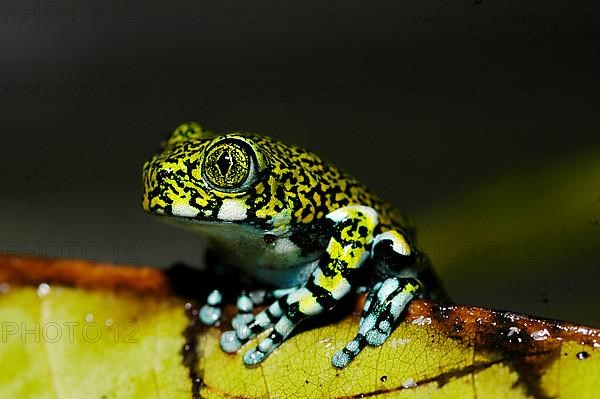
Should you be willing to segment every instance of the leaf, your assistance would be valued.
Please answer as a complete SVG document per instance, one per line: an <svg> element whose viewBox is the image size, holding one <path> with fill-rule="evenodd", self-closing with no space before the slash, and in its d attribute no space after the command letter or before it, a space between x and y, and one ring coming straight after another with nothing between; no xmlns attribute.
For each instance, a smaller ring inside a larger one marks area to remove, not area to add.
<svg viewBox="0 0 600 399"><path fill-rule="evenodd" d="M85 262L49 261L3 256L0 266L0 279L3 283L0 298L0 311L2 327L0 349L0 397L5 398L187 398L191 397L191 385L187 369L182 364L180 352L185 340L181 334L188 322L183 311L183 300L168 294L164 276L156 270L96 265Z"/></svg>
<svg viewBox="0 0 600 399"><path fill-rule="evenodd" d="M200 350L202 356L201 367L204 385L201 392L203 397L360 397L393 395L402 398L522 398L529 397L544 398L555 397L574 398L597 397L600 393L600 351L597 347L600 331L557 322L535 319L520 315L459 306L442 306L414 300L405 319L381 348L367 348L347 369L337 370L330 366L331 356L355 335L358 321L357 312L340 322L309 330L293 337L257 369L240 368L241 355L231 356L220 351L218 344L218 331L213 328L202 335ZM251 341L247 347L257 344Z"/></svg>
<svg viewBox="0 0 600 399"><path fill-rule="evenodd" d="M331 317L294 336L258 368L249 369L242 366L241 355L226 355L218 347L219 328L202 329L195 321L197 309L175 294L172 289L191 274L165 273L147 268L132 268L72 261L50 261L4 255L0 260L0 306L2 317L2 341L0 348L0 398L176 398L207 397L346 397L361 396L493 398L549 397L582 398L599 396L600 367L599 330L519 315L463 306L443 306L416 300L409 307L406 318L382 347L366 349L347 369L337 370L330 366L331 355L345 344L357 329L357 311L330 324ZM125 327L129 322L137 326L134 335L114 337L114 326ZM66 333L65 323L78 323L71 343ZM57 340L50 323L62 326L63 335ZM100 340L91 332L102 331ZM33 332L37 322L40 332Z"/></svg>

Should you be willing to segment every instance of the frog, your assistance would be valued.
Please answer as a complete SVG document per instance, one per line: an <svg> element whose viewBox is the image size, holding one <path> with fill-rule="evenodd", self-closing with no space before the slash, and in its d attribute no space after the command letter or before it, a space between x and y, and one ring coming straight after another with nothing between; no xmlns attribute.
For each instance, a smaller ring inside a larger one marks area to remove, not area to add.
<svg viewBox="0 0 600 399"><path fill-rule="evenodd" d="M427 258L416 246L416 230L412 220L353 177L310 151L259 134L236 130L224 133L215 133L195 122L186 122L177 127L161 144L159 151L143 165L143 190L142 207L147 213L207 237L213 261L234 268L225 278L231 281L241 275L265 285L268 289L240 293L237 300L238 313L231 323L231 329L220 333L220 346L224 352L235 353L246 347L242 360L247 367L257 366L285 342L301 323L332 312L358 292L367 292L356 335L332 356L331 365L343 370L368 346L380 347L399 323L406 307L415 298L443 298L445 294ZM204 325L216 325L223 316L223 290L215 289L210 292L197 316ZM255 314L254 307L265 304L264 310ZM261 337L256 345L251 345L252 339Z"/></svg>

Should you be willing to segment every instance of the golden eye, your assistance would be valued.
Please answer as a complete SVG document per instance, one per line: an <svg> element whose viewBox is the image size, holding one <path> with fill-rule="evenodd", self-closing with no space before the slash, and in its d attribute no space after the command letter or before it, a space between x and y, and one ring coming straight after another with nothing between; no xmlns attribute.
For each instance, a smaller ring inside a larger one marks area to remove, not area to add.
<svg viewBox="0 0 600 399"><path fill-rule="evenodd" d="M207 149L205 155L202 169L204 179L213 187L226 191L236 191L244 189L253 183L256 177L256 163L253 150L245 142L233 139L222 140L214 144Z"/></svg>

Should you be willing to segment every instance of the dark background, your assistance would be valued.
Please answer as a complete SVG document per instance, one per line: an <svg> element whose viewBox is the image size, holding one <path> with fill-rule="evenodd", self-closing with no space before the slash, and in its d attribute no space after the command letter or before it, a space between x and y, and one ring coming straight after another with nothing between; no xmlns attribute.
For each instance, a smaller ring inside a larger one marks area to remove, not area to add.
<svg viewBox="0 0 600 399"><path fill-rule="evenodd" d="M140 211L140 166L156 149L161 139L183 121L196 120L217 131L239 129L264 133L309 148L357 176L408 213L421 212L430 204L523 165L541 165L599 143L600 4L596 1L335 1L127 1L38 2L27 1L0 1L0 127L1 131L0 240L3 252L165 266L177 260L200 265L202 242L192 235L155 222ZM450 286L463 302L508 308L503 292L471 295L466 287ZM569 318L571 306L586 307L576 301L557 311L548 311L543 305L523 307L544 316ZM459 165L462 171L450 179L417 172L421 170L441 170ZM580 320L600 326L600 311L590 308ZM597 272L587 285L598 286Z"/></svg>

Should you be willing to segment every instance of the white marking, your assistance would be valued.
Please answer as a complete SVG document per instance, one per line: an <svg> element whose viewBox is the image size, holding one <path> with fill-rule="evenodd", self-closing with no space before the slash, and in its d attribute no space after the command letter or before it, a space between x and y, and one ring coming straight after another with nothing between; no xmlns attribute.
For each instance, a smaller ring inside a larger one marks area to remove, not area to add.
<svg viewBox="0 0 600 399"><path fill-rule="evenodd" d="M225 352L230 353L236 352L241 346L240 340L239 342L234 331L226 331L221 335L220 339L220 343L221 347Z"/></svg>
<svg viewBox="0 0 600 399"><path fill-rule="evenodd" d="M214 290L208 295L207 299L207 303L212 306L214 306L220 304L222 300L222 295L219 290Z"/></svg>
<svg viewBox="0 0 600 399"><path fill-rule="evenodd" d="M218 219L229 221L243 220L247 218L247 211L242 201L235 199L228 198L224 200L219 210L218 215Z"/></svg>
<svg viewBox="0 0 600 399"><path fill-rule="evenodd" d="M272 349L273 345L273 341L269 338L267 338L263 340L258 344L258 348L261 352L265 353L269 353Z"/></svg>
<svg viewBox="0 0 600 399"><path fill-rule="evenodd" d="M311 295L309 290L303 287L289 294L287 300L286 299L287 304L291 304L297 302L299 302L303 297Z"/></svg>
<svg viewBox="0 0 600 399"><path fill-rule="evenodd" d="M539 330L532 333L530 335L534 340L539 341L546 340L550 335L549 331L546 329L542 329L544 330Z"/></svg>
<svg viewBox="0 0 600 399"><path fill-rule="evenodd" d="M410 255L410 248L406 242L403 238L399 238L397 233L391 231L387 231L376 236L373 242L373 247L375 247L380 241L385 240L392 240L392 247L395 252L402 255L406 256Z"/></svg>
<svg viewBox="0 0 600 399"><path fill-rule="evenodd" d="M177 204L172 206L172 213L174 216L185 217L195 217L199 214L199 210L189 205L185 204Z"/></svg>
<svg viewBox="0 0 600 399"><path fill-rule="evenodd" d="M399 283L397 279L393 278L389 278L384 281L384 282L382 287L378 290L377 297L380 302L384 302L388 297L394 291L399 287Z"/></svg>
<svg viewBox="0 0 600 399"><path fill-rule="evenodd" d="M90 313L89 313L85 315L85 320L88 324L89 323L93 322L94 318L94 315Z"/></svg>
<svg viewBox="0 0 600 399"><path fill-rule="evenodd" d="M240 296L237 301L237 307L239 311L249 312L253 310L253 305L251 300L248 296L244 295L240 295Z"/></svg>
<svg viewBox="0 0 600 399"><path fill-rule="evenodd" d="M334 299L338 300L346 295L351 289L351 287L349 283L346 279L342 279L337 286L336 285L331 293L331 294Z"/></svg>
<svg viewBox="0 0 600 399"><path fill-rule="evenodd" d="M355 340L351 340L346 346L346 350L347 349L353 353L358 351L359 347L359 342Z"/></svg>
<svg viewBox="0 0 600 399"><path fill-rule="evenodd" d="M366 219L371 220L376 224L378 223L378 216L376 211L371 207L355 205L339 208L328 214L326 217L336 223L340 222L348 218L349 210L353 210L361 212L366 215Z"/></svg>
<svg viewBox="0 0 600 399"><path fill-rule="evenodd" d="M292 331L294 327L294 324L285 316L284 316L276 323L275 328L284 338L288 336Z"/></svg>
<svg viewBox="0 0 600 399"><path fill-rule="evenodd" d="M287 254L295 255L299 254L301 250L298 246L289 239L285 237L281 237L283 238L279 238L275 241L273 250L275 254L280 255L289 255Z"/></svg>
<svg viewBox="0 0 600 399"><path fill-rule="evenodd" d="M359 333L365 336L367 332L373 329L376 324L377 320L377 318L374 314L370 313L365 318L363 322L360 326L359 329Z"/></svg>
<svg viewBox="0 0 600 399"><path fill-rule="evenodd" d="M255 321L256 323L263 328L265 328L265 329L270 326L271 323L269 318L268 317L265 313L260 313L256 316Z"/></svg>
<svg viewBox="0 0 600 399"><path fill-rule="evenodd" d="M413 297L412 293L407 295L401 293L392 299L392 302L390 308L390 313L395 317L393 318L398 318L400 314Z"/></svg>
<svg viewBox="0 0 600 399"><path fill-rule="evenodd" d="M339 284L335 286L331 294L334 299L338 300L346 295L352 288L349 283L346 279L342 279ZM317 269L315 273L315 281L318 286L323 286L323 282L322 280L326 278L320 269Z"/></svg>
<svg viewBox="0 0 600 399"><path fill-rule="evenodd" d="M269 308L269 309L274 318L278 318L282 316L282 310L280 306L278 301L275 301Z"/></svg>
<svg viewBox="0 0 600 399"><path fill-rule="evenodd" d="M387 332L390 328L391 327L389 322L386 320L382 320L379 324L379 329L385 332Z"/></svg>

